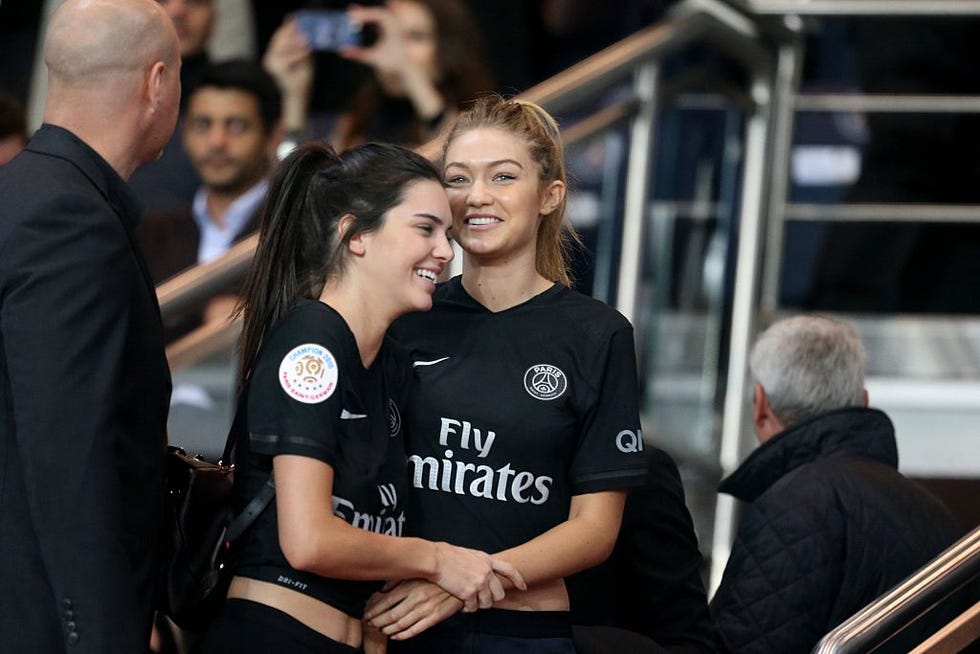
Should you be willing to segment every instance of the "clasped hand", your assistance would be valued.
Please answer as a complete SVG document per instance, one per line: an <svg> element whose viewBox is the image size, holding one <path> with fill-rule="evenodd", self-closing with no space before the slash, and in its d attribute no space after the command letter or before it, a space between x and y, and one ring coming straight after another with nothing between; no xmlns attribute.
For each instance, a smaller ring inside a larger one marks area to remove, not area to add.
<svg viewBox="0 0 980 654"><path fill-rule="evenodd" d="M433 580L415 579L388 585L369 599L364 616L366 622L393 640L402 640L415 636L459 611L473 612L480 608L489 608L506 596L501 579L505 579L522 591L528 588L521 574L512 564L479 551L440 543L437 548L437 572Z"/></svg>
<svg viewBox="0 0 980 654"><path fill-rule="evenodd" d="M523 590L527 588L522 576L513 565L508 562L477 550L450 545L446 543L437 543L435 573L430 580L464 602L464 612L472 612L480 608L490 608L494 602L504 598L505 592L498 574L507 579L515 586Z"/></svg>

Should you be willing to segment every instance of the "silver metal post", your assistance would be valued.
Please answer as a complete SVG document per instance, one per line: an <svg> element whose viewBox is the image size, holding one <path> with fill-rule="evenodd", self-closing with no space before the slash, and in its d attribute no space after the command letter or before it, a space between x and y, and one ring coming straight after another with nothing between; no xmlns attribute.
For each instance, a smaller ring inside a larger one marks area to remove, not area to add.
<svg viewBox="0 0 980 654"><path fill-rule="evenodd" d="M764 224L762 212L767 186L767 142L771 126L772 87L762 77L756 77L753 88L758 101L756 110L747 122L742 196L739 217L739 229L726 390L723 413L719 460L723 473L727 474L735 468L740 460L746 398L746 375L749 345L753 334L762 232ZM734 502L730 497L719 495L716 506L715 524L712 541L711 568L708 591L712 594L720 582L734 536L735 527Z"/></svg>
<svg viewBox="0 0 980 654"><path fill-rule="evenodd" d="M768 217L765 248L763 252L762 285L760 304L763 311L772 312L777 308L782 265L785 214L790 182L789 175L794 123L794 99L799 83L802 61L802 41L798 38L792 42L779 45L775 81L776 86L773 113L773 123L769 194L767 210ZM787 28L802 27L797 17L787 17Z"/></svg>
<svg viewBox="0 0 980 654"><path fill-rule="evenodd" d="M631 122L627 173L626 178L622 245L617 286L616 303L617 309L634 324L635 332L640 333L642 328L636 324L636 310L638 287L640 278L644 228L647 215L647 205L655 151L654 138L659 67L658 62L641 63L634 76L635 95L640 104L639 110Z"/></svg>

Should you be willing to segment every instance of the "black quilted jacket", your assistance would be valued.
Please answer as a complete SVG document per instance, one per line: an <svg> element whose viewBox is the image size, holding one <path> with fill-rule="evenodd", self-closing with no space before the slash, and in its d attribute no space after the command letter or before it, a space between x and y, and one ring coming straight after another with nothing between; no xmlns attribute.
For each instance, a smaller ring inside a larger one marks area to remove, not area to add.
<svg viewBox="0 0 980 654"><path fill-rule="evenodd" d="M961 534L953 518L938 500L897 472L897 451L893 426L886 414L874 409L851 408L830 412L787 430L756 449L733 474L721 482L719 490L751 503L744 511L723 580L710 606L725 647L734 652L787 654L809 652L824 634L936 556Z"/></svg>

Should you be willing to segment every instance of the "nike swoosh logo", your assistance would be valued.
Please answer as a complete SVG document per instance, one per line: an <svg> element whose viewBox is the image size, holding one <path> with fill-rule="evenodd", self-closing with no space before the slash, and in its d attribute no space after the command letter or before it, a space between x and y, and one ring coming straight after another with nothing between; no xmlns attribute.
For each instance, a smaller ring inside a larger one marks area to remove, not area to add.
<svg viewBox="0 0 980 654"><path fill-rule="evenodd" d="M413 362L413 367L426 366L435 365L451 358L447 356L439 359L428 361L417 361Z"/></svg>
<svg viewBox="0 0 980 654"><path fill-rule="evenodd" d="M343 409L340 415L340 419L345 420L350 420L368 418L367 414L358 414L350 413L347 409Z"/></svg>

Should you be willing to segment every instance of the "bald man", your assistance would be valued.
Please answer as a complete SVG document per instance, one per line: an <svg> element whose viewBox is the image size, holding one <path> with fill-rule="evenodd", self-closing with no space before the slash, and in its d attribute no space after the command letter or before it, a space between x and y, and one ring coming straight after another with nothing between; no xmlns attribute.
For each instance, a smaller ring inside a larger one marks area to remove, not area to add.
<svg viewBox="0 0 980 654"><path fill-rule="evenodd" d="M6 654L63 652L122 653L148 650L164 476L165 426L170 389L155 293L133 239L139 204L125 182L137 166L158 156L175 125L180 97L178 40L172 23L153 0L66 0L52 16L44 47L49 83L43 124L20 155L0 169L0 400L0 652Z"/></svg>

